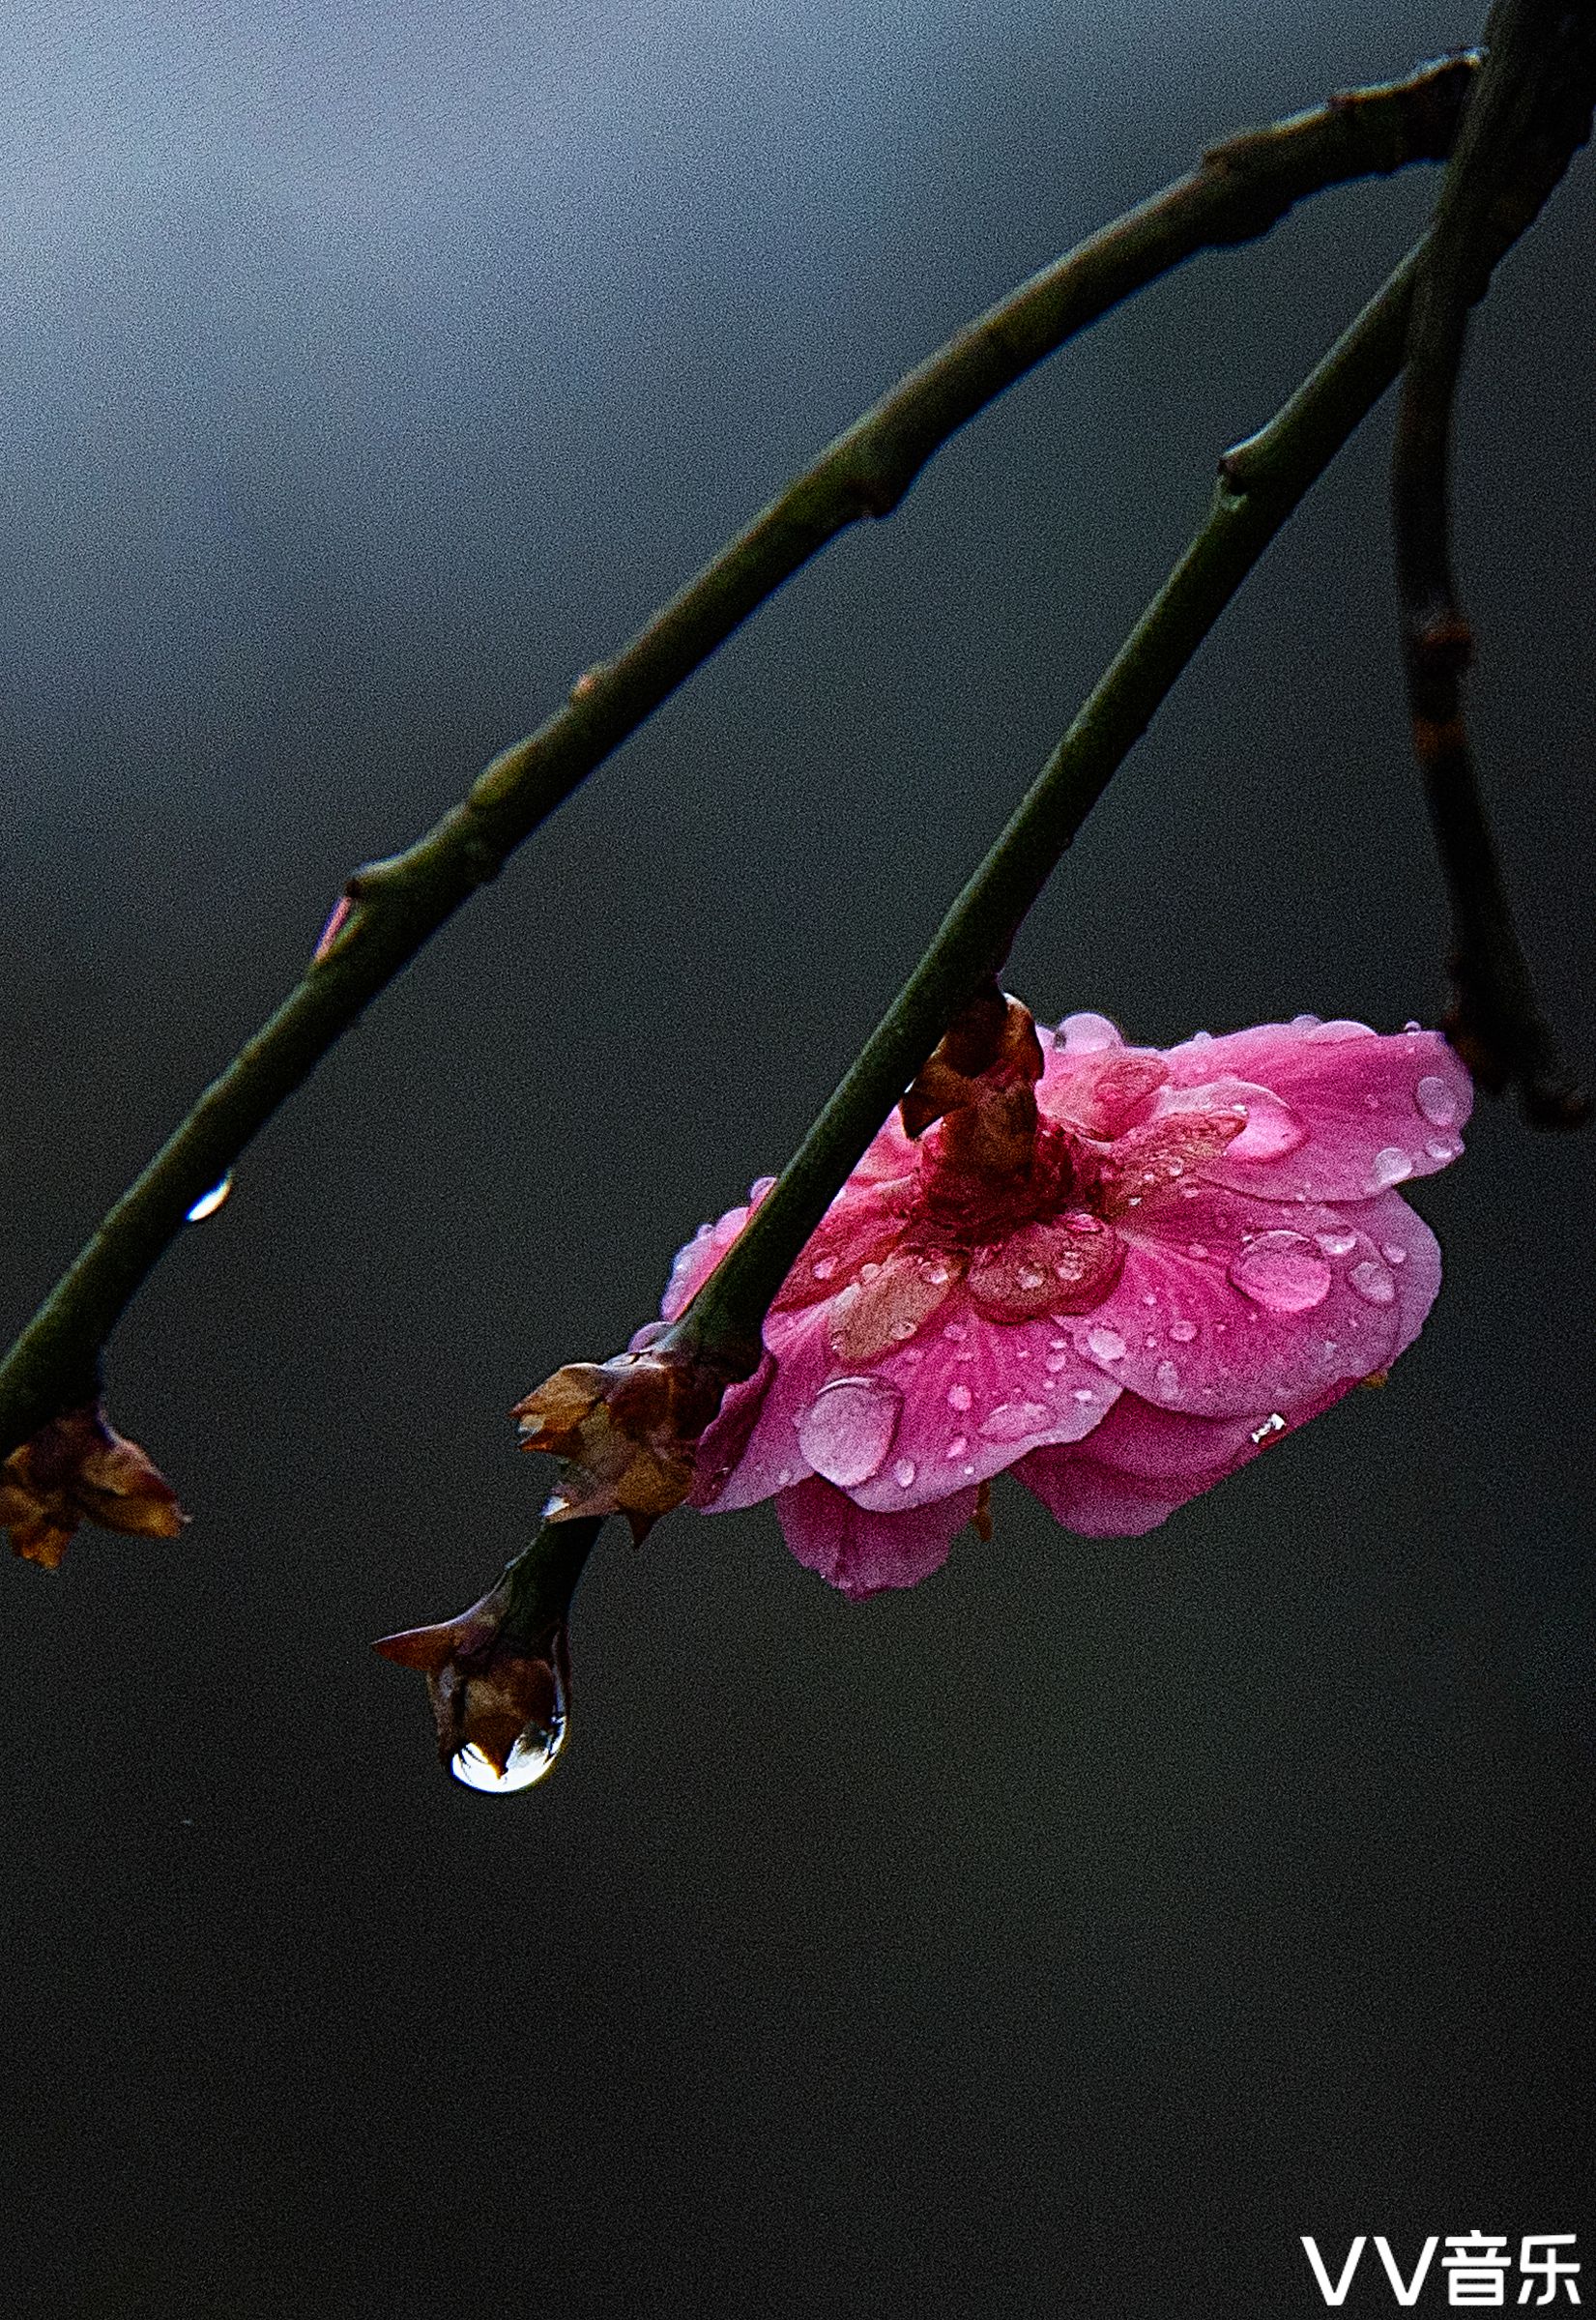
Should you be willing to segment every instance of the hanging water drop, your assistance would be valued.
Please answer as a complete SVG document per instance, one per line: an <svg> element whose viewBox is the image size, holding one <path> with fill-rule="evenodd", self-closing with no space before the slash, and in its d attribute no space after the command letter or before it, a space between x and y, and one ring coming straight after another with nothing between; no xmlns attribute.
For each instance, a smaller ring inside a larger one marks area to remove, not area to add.
<svg viewBox="0 0 1596 2320"><path fill-rule="evenodd" d="M233 1187L233 1181L230 1172L188 1209L186 1221L191 1224L203 1221L216 1213L229 1198Z"/></svg>
<svg viewBox="0 0 1596 2320"><path fill-rule="evenodd" d="M564 1747L568 1720L566 1686L563 1669L557 1663L553 1702L546 1721L539 1717L529 1723L514 1742L502 1773L477 1745L469 1741L450 1757L449 1770L463 1785L482 1793L508 1794L534 1785L547 1775Z"/></svg>

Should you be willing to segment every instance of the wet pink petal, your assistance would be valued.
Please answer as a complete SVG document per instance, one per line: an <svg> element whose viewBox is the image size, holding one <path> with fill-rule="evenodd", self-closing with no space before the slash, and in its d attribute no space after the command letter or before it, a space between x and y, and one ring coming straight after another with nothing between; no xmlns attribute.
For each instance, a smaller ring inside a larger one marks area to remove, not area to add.
<svg viewBox="0 0 1596 2320"><path fill-rule="evenodd" d="M1078 1351L1117 1383L1146 1400L1192 1415L1235 1417L1315 1394L1344 1378L1360 1378L1388 1365L1397 1350L1402 1320L1393 1269L1346 1213L1317 1206L1287 1210L1203 1183L1121 1222L1128 1252L1116 1290L1095 1313L1070 1320L1069 1332Z"/></svg>
<svg viewBox="0 0 1596 2320"><path fill-rule="evenodd" d="M1126 1393L1101 1427L1079 1448L1032 1452L1016 1469L1017 1476L1068 1529L1087 1536L1144 1535L1191 1499L1212 1488L1349 1392L1355 1380L1349 1378L1288 1410L1263 1412L1255 1420L1204 1420L1160 1410Z"/></svg>
<svg viewBox="0 0 1596 2320"><path fill-rule="evenodd" d="M1234 1079L1262 1087L1300 1125L1303 1137L1294 1150L1277 1157L1251 1157L1245 1139L1214 1162L1209 1172L1215 1181L1278 1200L1341 1201L1370 1199L1399 1182L1435 1172L1462 1152L1461 1129L1472 1106L1472 1086L1464 1064L1438 1032L1417 1030L1385 1036L1351 1022L1318 1024L1305 1017L1295 1024L1264 1026L1213 1039L1191 1041L1168 1053L1173 1085L1165 1101L1178 1101L1175 1090Z"/></svg>
<svg viewBox="0 0 1596 2320"><path fill-rule="evenodd" d="M1141 1536L1160 1526L1186 1499L1226 1477L1229 1467L1165 1487L1134 1478L1081 1453L1042 1451L1029 1456L1016 1470L1017 1476L1065 1529L1085 1537Z"/></svg>
<svg viewBox="0 0 1596 2320"><path fill-rule="evenodd" d="M912 1586L945 1563L954 1539L974 1513L977 1494L973 1488L962 1489L934 1502L890 1515L864 1511L841 1491L816 1478L780 1493L775 1506L788 1546L798 1560L856 1601L885 1589Z"/></svg>

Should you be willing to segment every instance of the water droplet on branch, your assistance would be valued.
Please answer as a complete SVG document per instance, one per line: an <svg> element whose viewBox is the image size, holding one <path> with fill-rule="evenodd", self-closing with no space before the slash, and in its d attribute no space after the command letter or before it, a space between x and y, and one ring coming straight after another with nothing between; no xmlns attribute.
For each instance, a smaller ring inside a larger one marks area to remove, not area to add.
<svg viewBox="0 0 1596 2320"><path fill-rule="evenodd" d="M233 1180L230 1173L201 1197L187 1212L186 1222L192 1224L203 1221L216 1213L226 1203L233 1189Z"/></svg>

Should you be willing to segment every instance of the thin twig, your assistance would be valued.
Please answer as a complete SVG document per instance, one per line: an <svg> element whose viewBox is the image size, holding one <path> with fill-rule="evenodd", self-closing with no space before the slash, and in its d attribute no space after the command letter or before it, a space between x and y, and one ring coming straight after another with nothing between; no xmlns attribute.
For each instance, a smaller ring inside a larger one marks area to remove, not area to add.
<svg viewBox="0 0 1596 2320"><path fill-rule="evenodd" d="M1425 67L1406 80L1333 98L1325 106L1221 144L1192 172L1039 273L911 373L838 439L613 659L580 678L566 708L486 768L464 800L408 852L356 873L347 889L354 906L284 1003L206 1090L177 1131L107 1216L0 1365L0 1458L63 1408L92 1399L99 1354L118 1318L203 1194L222 1177L253 1137L374 998L478 886L492 879L517 845L785 580L847 525L892 510L937 448L1027 371L1126 297L1201 250L1262 234L1301 198L1333 184L1447 155L1476 66L1464 55Z"/></svg>
<svg viewBox="0 0 1596 2320"><path fill-rule="evenodd" d="M1450 468L1454 409L1471 305L1482 296L1495 256L1534 218L1590 131L1596 86L1596 9L1560 0L1499 0L1489 20L1487 61L1440 196L1413 307L1392 468L1393 523L1413 740L1451 905L1454 999L1447 1029L1477 1078L1494 1091L1517 1083L1525 1116L1539 1126L1571 1127L1590 1111L1542 1010L1509 901L1464 720L1463 682L1472 652L1472 635L1456 590L1450 551Z"/></svg>

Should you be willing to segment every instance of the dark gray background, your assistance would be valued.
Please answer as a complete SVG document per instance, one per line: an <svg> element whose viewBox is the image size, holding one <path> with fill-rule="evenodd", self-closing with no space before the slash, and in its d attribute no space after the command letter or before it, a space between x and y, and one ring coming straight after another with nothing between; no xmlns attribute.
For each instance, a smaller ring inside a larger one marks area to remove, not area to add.
<svg viewBox="0 0 1596 2320"><path fill-rule="evenodd" d="M1440 1304L1401 1370L1145 1542L1077 1542L1001 1488L998 1535L914 1594L851 1609L787 1557L769 1510L604 1542L578 1602L574 1736L546 1788L501 1804L460 1791L431 1762L420 1684L367 1657L369 1637L467 1604L526 1534L545 1472L513 1453L508 1405L562 1359L612 1350L652 1308L676 1243L784 1155L1204 507L1216 451L1264 417L1417 229L1434 176L1331 195L1256 249L1200 261L1024 385L944 453L892 523L846 539L755 621L444 935L249 1154L230 1207L173 1253L116 1340L114 1404L195 1512L179 1546L81 1536L60 1577L5 1568L5 2312L102 2320L314 2314L1285 2314L1320 2309L1297 2239L1576 2229L1596 2296L1582 2028L1592 1947L1591 1142L1535 1140L1488 1103L1461 1166L1417 1192L1450 1261ZM2 850L4 1310L18 1322L192 1094L291 982L348 868L414 834L885 383L971 312L1225 133L1465 38L1477 18L1443 6L871 5L865 0L372 10L318 8L5 11ZM1383 518L1384 414L1318 491L1117 781L1020 942L1010 978L1043 1015L1095 1006L1152 1040L1312 1008L1395 1026L1441 1005L1442 913L1402 731ZM1590 169L1506 271L1478 334L1464 417L1463 566L1483 637L1476 719L1539 970L1582 1066L1591 1068ZM1371 2250L1347 2310L1396 2309Z"/></svg>

